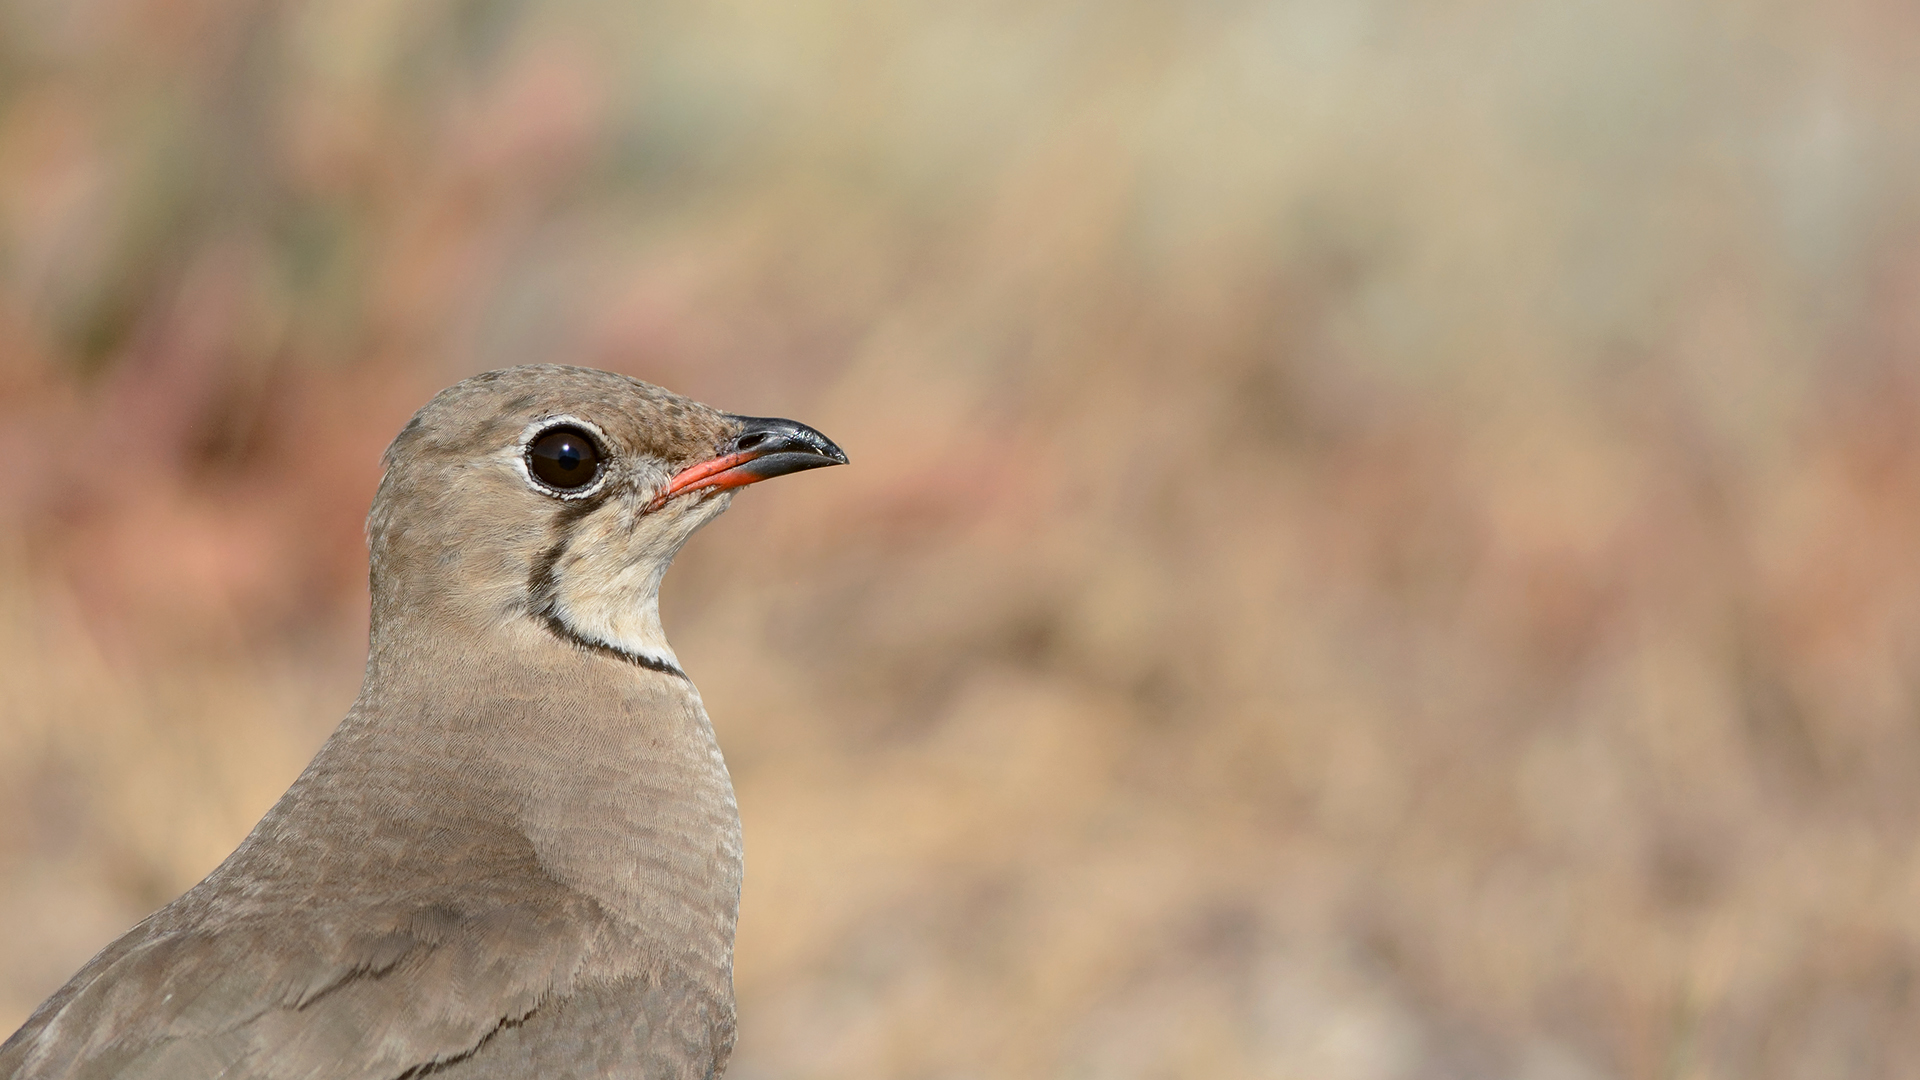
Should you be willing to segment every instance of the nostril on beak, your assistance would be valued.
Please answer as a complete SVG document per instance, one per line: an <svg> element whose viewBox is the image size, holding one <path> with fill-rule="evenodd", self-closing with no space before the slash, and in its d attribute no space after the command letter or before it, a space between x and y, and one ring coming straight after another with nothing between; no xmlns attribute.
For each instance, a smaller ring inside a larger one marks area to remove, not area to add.
<svg viewBox="0 0 1920 1080"><path fill-rule="evenodd" d="M825 465L846 463L846 455L825 436L810 427L790 420L775 418L733 417L741 425L741 429L724 452L750 455L757 459L797 455L788 471ZM802 458L814 459L808 464L799 463ZM773 462L760 467L771 468Z"/></svg>

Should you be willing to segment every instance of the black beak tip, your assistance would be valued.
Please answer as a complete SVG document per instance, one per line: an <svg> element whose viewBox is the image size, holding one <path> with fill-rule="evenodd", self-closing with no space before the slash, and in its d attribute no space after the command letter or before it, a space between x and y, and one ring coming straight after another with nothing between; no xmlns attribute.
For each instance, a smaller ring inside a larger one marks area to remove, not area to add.
<svg viewBox="0 0 1920 1080"><path fill-rule="evenodd" d="M771 477L809 469L847 464L849 460L845 452L823 434L807 425L781 418L735 417L742 427L732 441L732 450L756 452L758 456L737 468L762 477Z"/></svg>

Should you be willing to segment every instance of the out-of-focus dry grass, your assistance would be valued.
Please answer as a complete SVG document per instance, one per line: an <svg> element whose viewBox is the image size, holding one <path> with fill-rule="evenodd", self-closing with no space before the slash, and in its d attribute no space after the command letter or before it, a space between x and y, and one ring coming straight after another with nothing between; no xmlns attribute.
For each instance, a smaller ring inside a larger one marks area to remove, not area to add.
<svg viewBox="0 0 1920 1080"><path fill-rule="evenodd" d="M623 369L742 412L801 416L842 441L856 465L754 490L685 554L668 583L668 625L722 732L748 828L737 1077L1813 1078L1914 1076L1920 1060L1920 20L1900 4L1226 2L951 5L165 0L0 3L0 762L0 1028L10 1027L96 948L210 869L292 777L353 696L365 626L361 524L385 440L433 389L487 366L558 359Z"/></svg>

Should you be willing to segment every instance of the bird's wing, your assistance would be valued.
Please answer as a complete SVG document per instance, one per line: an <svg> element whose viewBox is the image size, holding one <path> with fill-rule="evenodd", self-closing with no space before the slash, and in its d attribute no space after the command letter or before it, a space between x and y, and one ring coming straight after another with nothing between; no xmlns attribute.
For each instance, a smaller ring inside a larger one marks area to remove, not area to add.
<svg viewBox="0 0 1920 1080"><path fill-rule="evenodd" d="M462 911L442 906L316 913L290 929L286 921L242 920L171 930L151 919L103 951L0 1048L0 1076L12 1080L173 1080L186 1077L231 1080L333 1080L337 1078L392 1078L469 1055L500 1030L521 1023L551 997L567 995L591 949L595 913L547 904Z"/></svg>

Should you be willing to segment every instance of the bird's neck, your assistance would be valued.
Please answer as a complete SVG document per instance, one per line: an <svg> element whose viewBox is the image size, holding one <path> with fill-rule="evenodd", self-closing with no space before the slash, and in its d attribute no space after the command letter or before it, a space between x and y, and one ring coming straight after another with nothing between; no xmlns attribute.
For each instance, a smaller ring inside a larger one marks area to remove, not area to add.
<svg viewBox="0 0 1920 1080"><path fill-rule="evenodd" d="M391 752L455 764L464 785L488 788L493 795L462 810L504 816L501 824L524 834L544 872L561 885L593 899L648 966L662 963L723 982L728 982L742 868L740 823L731 782L698 692L684 676L657 671L563 641L527 618L474 641L440 641L429 657L412 657L407 683L395 680L376 656L356 714L335 738L360 738ZM394 640L419 641L423 636L406 632Z"/></svg>

